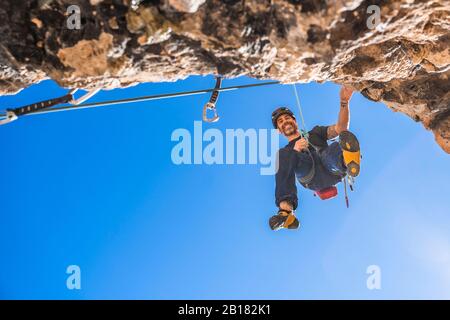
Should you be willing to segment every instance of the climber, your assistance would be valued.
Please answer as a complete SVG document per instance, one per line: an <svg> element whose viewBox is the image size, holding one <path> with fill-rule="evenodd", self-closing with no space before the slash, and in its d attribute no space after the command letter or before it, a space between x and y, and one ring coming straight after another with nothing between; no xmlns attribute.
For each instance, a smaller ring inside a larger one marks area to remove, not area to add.
<svg viewBox="0 0 450 320"><path fill-rule="evenodd" d="M281 107L272 112L272 122L274 127L288 139L289 143L278 151L278 169L276 175L276 187L275 192L276 204L279 208L278 213L270 218L269 223L271 230L277 230L284 228L296 230L299 226L299 222L294 212L298 205L296 179L306 188L312 190L321 197L331 190L336 190L335 185L348 175L353 178L359 174L360 168L360 150L359 143L355 135L348 131L349 125L349 101L353 92L350 88L343 86L340 91L340 109L337 124L328 126L316 126L308 133L299 129L295 116L288 108ZM335 141L329 145L327 140L339 137L339 142Z"/></svg>

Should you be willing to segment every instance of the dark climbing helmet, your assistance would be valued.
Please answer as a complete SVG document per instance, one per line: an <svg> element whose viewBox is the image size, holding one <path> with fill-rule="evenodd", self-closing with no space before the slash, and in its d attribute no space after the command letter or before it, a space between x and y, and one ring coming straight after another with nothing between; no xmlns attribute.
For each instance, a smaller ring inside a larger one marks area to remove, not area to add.
<svg viewBox="0 0 450 320"><path fill-rule="evenodd" d="M273 111L272 114L272 123L275 129L277 129L277 121L278 117L284 114L288 114L289 115L293 118L296 119L295 116L291 110L286 107L280 107Z"/></svg>

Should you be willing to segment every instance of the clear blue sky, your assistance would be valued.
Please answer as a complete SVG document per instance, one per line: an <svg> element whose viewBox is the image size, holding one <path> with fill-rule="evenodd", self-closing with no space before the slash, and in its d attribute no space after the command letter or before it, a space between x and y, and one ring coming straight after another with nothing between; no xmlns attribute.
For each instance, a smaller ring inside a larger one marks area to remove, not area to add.
<svg viewBox="0 0 450 320"><path fill-rule="evenodd" d="M350 209L345 208L343 196L325 202L313 197L312 193L299 187L300 204L297 213L303 225L300 230L273 232L268 227L268 218L277 211L274 205L274 177L259 175L260 165L175 165L171 162L172 132L178 128L193 129L194 120L201 120L201 109L209 96L204 95L105 108L25 117L0 128L1 144L0 271L0 299L15 299L317 299L450 298L450 262L449 157L435 144L432 134L407 117L355 94L351 102L351 129L360 137L363 153L363 167L354 192L350 194ZM203 124L203 128L271 129L270 113L278 105L295 105L292 86L277 85L223 93L219 101L220 122L212 124ZM330 83L320 84L299 85L307 126L333 124L337 118L339 86ZM214 86L213 77L193 77L174 83L144 84L126 89L101 92L93 101L205 88ZM1 109L17 106L60 95L66 92L49 80L16 94L0 98ZM70 265L80 265L82 289L71 291L66 288L66 268ZM379 265L382 273L381 290L368 290L366 268L370 265ZM251 83L256 80L242 78L224 81L224 85Z"/></svg>

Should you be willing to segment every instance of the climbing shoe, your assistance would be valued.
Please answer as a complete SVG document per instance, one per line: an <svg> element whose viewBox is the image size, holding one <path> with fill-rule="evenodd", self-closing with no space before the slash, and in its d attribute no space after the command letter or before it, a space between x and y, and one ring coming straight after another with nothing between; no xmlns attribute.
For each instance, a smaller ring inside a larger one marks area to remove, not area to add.
<svg viewBox="0 0 450 320"><path fill-rule="evenodd" d="M347 174L352 177L357 177L360 172L360 164L361 160L360 147L359 143L355 135L349 131L344 131L339 134L339 143L342 150L344 163L347 168Z"/></svg>
<svg viewBox="0 0 450 320"><path fill-rule="evenodd" d="M292 229L297 229L299 226L299 220L297 219L292 211L291 212L284 210L279 209L278 214L277 214L271 217L269 221L269 225L272 230L277 231L283 228Z"/></svg>

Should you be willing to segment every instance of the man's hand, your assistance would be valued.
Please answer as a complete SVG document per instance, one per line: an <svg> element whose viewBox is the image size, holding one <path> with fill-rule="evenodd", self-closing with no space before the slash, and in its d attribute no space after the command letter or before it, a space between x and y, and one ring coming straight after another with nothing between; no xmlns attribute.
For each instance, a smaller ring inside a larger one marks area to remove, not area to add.
<svg viewBox="0 0 450 320"><path fill-rule="evenodd" d="M352 89L343 85L340 90L340 108L339 113L338 120L336 124L328 127L327 132L327 138L332 139L338 136L342 131L348 130L350 117L349 116L349 101L353 93Z"/></svg>
<svg viewBox="0 0 450 320"><path fill-rule="evenodd" d="M299 152L308 148L308 141L304 138L302 138L295 142L294 149L295 150Z"/></svg>
<svg viewBox="0 0 450 320"><path fill-rule="evenodd" d="M342 86L340 92L340 97L341 101L349 101L353 93L353 90L351 88L344 86Z"/></svg>

